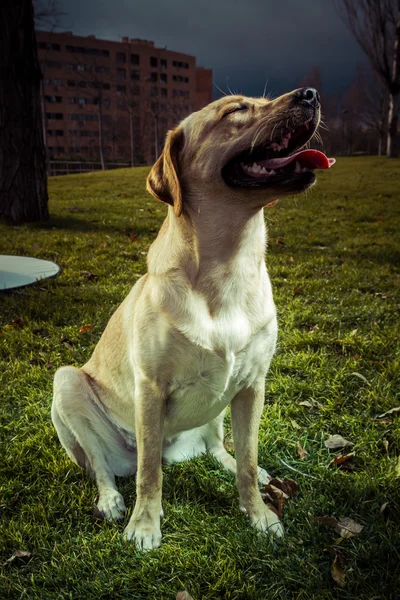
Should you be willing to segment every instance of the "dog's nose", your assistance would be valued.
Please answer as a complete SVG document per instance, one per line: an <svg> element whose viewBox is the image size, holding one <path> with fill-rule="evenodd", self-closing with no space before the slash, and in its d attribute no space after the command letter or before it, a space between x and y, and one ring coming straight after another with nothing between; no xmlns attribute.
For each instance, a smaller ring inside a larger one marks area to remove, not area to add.
<svg viewBox="0 0 400 600"><path fill-rule="evenodd" d="M297 103L299 103L309 107L317 107L320 103L320 97L316 89L309 87L305 88L302 88L294 92L294 97Z"/></svg>

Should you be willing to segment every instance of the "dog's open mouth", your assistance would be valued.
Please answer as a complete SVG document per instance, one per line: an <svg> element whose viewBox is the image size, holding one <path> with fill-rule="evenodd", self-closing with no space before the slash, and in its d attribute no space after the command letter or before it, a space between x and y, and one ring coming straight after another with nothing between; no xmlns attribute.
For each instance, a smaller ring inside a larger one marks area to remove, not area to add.
<svg viewBox="0 0 400 600"><path fill-rule="evenodd" d="M226 184L235 187L248 187L252 188L259 187L289 188L294 191L301 191L311 186L315 180L314 169L328 169L335 163L335 159L329 158L321 151L309 149L302 149L314 134L316 127L313 119L309 119L297 128L279 132L275 140L258 146L253 149L243 152L231 159L222 171L222 176Z"/></svg>

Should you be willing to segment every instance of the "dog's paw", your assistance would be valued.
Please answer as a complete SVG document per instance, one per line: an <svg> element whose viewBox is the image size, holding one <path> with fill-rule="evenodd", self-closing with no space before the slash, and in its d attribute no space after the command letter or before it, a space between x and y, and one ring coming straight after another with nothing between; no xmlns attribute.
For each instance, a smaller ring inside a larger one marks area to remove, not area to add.
<svg viewBox="0 0 400 600"><path fill-rule="evenodd" d="M97 507L100 512L104 518L110 521L118 520L123 518L126 511L124 500L121 494L117 490L113 490L109 489L102 493L97 503Z"/></svg>
<svg viewBox="0 0 400 600"><path fill-rule="evenodd" d="M159 524L146 522L144 520L138 521L131 521L128 524L123 533L123 539L126 541L133 541L140 550L150 550L160 547L162 535Z"/></svg>
<svg viewBox="0 0 400 600"><path fill-rule="evenodd" d="M258 467L258 479L259 485L267 485L270 481L272 478L264 468Z"/></svg>
<svg viewBox="0 0 400 600"><path fill-rule="evenodd" d="M256 513L250 514L250 519L252 526L256 528L259 531L272 534L278 538L282 538L284 535L284 529L282 524L278 516L271 510L265 505L260 509Z"/></svg>

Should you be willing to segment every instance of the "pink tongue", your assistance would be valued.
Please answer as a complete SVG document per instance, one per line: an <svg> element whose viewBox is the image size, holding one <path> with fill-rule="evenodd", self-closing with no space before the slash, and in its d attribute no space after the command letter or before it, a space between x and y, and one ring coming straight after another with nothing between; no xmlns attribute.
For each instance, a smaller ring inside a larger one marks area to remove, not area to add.
<svg viewBox="0 0 400 600"><path fill-rule="evenodd" d="M319 169L326 169L331 167L337 161L333 158L327 158L325 154L317 150L302 150L288 157L271 159L262 161L257 161L258 165L271 169L279 169L289 164L294 161L298 161L302 168Z"/></svg>

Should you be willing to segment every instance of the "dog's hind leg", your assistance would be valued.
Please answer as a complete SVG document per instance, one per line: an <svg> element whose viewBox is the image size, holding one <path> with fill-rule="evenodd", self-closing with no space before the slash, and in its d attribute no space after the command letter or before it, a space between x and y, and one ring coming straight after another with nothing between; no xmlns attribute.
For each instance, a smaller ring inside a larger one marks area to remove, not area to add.
<svg viewBox="0 0 400 600"><path fill-rule="evenodd" d="M111 520L122 518L125 508L124 500L115 485L115 475L124 475L135 471L136 453L133 449L128 449L122 436L100 408L98 401L85 373L74 367L63 367L56 372L54 380L54 394L52 406L52 419L62 445L71 459L78 465L94 475L98 489L99 495L97 506L106 519Z"/></svg>

